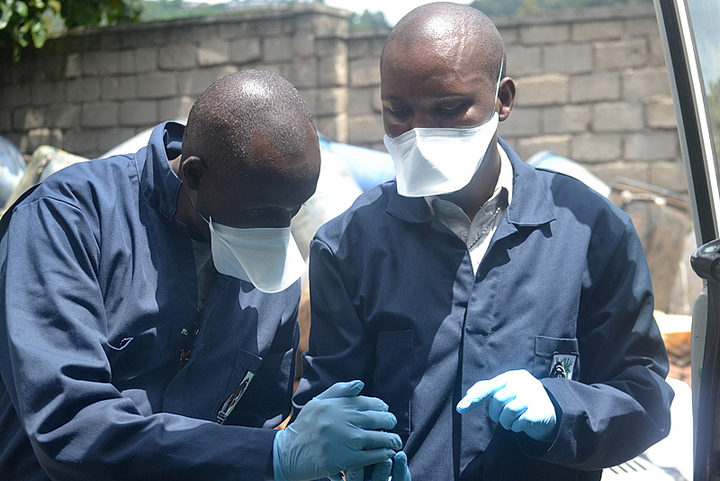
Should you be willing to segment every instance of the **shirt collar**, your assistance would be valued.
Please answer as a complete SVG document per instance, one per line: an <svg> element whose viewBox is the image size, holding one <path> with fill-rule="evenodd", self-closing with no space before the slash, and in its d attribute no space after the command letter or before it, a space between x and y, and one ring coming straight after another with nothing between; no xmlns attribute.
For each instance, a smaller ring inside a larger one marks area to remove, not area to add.
<svg viewBox="0 0 720 481"><path fill-rule="evenodd" d="M499 203L503 202L505 208L511 202L513 189L513 168L507 154L503 148L498 143L498 150L500 158L500 170L497 183L491 196L485 204L494 207ZM473 219L469 219L462 209L454 203L443 199L436 195L423 197L425 200L431 212L435 216L439 215L434 206L444 206L451 208L455 216L464 217L467 222L471 223ZM507 194L503 194L504 190ZM505 201L505 195L507 200Z"/></svg>

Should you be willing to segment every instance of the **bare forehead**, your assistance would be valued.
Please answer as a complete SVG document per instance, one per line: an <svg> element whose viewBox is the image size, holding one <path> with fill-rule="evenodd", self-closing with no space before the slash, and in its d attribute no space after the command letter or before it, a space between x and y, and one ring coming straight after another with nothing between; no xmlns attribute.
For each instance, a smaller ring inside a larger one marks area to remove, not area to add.
<svg viewBox="0 0 720 481"><path fill-rule="evenodd" d="M456 67L472 65L473 68L480 67L485 74L496 78L504 52L504 46L498 31L490 19L478 10L472 7L448 3L434 3L417 8L402 19L388 37L383 53L381 69L391 65L396 68L403 63L432 58L433 62L445 63L444 68L454 61Z"/></svg>

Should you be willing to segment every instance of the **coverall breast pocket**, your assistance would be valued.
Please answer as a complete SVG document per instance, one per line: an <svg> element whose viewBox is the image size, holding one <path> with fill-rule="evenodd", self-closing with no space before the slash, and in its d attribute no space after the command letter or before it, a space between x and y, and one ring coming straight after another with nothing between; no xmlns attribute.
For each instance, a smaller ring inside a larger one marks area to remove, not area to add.
<svg viewBox="0 0 720 481"><path fill-rule="evenodd" d="M576 338L556 338L544 336L535 336L535 353L533 363L533 370L532 374L537 378L556 377L562 377L577 380L580 374L580 359L578 346L578 342Z"/></svg>
<svg viewBox="0 0 720 481"><path fill-rule="evenodd" d="M236 357L235 363L229 381L223 394L218 402L217 411L217 422L222 423L228 418L249 387L263 359L262 358L239 347Z"/></svg>
<svg viewBox="0 0 720 481"><path fill-rule="evenodd" d="M389 411L395 415L398 421L396 426L392 431L396 432L405 440L411 429L410 421L411 407L411 377L413 357L413 329L394 331L383 331L378 334L376 346L376 364L373 376L373 382L374 390L372 395L382 399L389 407Z"/></svg>

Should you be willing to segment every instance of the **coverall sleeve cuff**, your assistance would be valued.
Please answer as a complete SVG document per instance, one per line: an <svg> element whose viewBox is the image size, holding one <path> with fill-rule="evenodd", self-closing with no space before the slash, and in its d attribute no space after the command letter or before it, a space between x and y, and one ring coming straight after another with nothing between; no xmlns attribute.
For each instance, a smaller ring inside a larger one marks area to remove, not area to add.
<svg viewBox="0 0 720 481"><path fill-rule="evenodd" d="M551 436L548 440L539 441L532 438L523 432L516 434L516 438L524 454L529 457L538 458L544 456L555 448L563 428L563 410L552 392L546 386L546 391L550 399L554 406L556 414L556 424ZM544 381L542 378L540 381Z"/></svg>

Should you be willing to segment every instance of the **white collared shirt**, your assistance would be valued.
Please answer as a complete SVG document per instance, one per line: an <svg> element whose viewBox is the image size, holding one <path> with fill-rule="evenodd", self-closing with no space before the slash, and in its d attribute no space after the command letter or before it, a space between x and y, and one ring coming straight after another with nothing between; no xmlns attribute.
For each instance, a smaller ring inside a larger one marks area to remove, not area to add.
<svg viewBox="0 0 720 481"><path fill-rule="evenodd" d="M476 274L479 265L487 250L499 223L511 201L513 188L513 169L509 159L502 147L498 143L498 150L500 157L500 171L497 183L491 197L476 214L472 221L459 206L438 196L427 196L425 199L433 215L444 225L457 235L466 245L470 254L473 270Z"/></svg>

